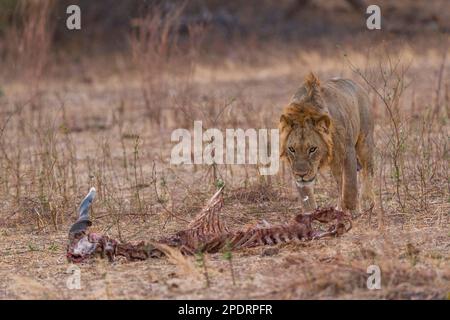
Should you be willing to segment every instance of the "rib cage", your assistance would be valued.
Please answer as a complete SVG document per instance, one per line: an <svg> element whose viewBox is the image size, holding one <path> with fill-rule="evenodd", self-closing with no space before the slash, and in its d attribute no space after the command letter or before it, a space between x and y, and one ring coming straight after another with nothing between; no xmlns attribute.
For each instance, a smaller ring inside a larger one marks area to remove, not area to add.
<svg viewBox="0 0 450 320"><path fill-rule="evenodd" d="M178 232L173 236L161 239L160 242L167 244L171 246L180 247L183 252L189 254L197 252L203 252L214 253L226 249L235 250L257 246L270 245L295 241L318 239L328 236L340 235L350 230L351 226L351 219L341 211L331 208L324 208L318 209L309 214L299 214L290 223L279 225L271 225L266 222L263 224L259 223L255 225L242 230L230 231L220 218L220 210L223 205L222 188L211 199L207 205L193 221L189 224L188 229ZM329 223L336 222L326 231L314 230L311 224L315 221L322 223Z"/></svg>

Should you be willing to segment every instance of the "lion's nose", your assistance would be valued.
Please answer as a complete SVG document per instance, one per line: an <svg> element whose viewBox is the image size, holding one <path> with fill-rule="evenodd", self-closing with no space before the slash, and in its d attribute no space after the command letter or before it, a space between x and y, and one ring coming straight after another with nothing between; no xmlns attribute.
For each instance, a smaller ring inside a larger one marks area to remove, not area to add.
<svg viewBox="0 0 450 320"><path fill-rule="evenodd" d="M303 179L307 174L307 172L300 172L296 171L298 172L294 172L294 175L298 177Z"/></svg>

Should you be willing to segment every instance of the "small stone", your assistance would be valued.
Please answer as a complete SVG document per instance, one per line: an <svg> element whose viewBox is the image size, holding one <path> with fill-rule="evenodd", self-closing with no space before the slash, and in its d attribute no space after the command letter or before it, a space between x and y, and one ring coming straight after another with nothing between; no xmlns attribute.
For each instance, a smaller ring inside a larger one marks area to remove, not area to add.
<svg viewBox="0 0 450 320"><path fill-rule="evenodd" d="M269 248L264 248L261 253L261 256L271 256L275 255L279 253L279 248L275 247L267 247Z"/></svg>

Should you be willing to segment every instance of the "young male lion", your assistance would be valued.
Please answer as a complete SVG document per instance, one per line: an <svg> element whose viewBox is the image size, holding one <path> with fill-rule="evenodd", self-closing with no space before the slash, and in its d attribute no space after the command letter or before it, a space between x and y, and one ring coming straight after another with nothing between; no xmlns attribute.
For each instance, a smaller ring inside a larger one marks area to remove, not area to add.
<svg viewBox="0 0 450 320"><path fill-rule="evenodd" d="M313 186L319 170L329 166L337 183L340 196L339 201L341 209L350 211L354 214L358 209L357 172L360 166L362 170L362 200L366 200L371 209L374 205L374 196L372 188L374 169L373 153L374 149L373 131L374 127L372 115L370 111L368 97L364 89L349 79L332 78L321 85L317 77L312 73L307 76L303 85L292 98L288 106L284 108L279 125L281 146L280 155L287 160L292 170L305 211L310 211L316 208L316 204L313 192Z"/></svg>

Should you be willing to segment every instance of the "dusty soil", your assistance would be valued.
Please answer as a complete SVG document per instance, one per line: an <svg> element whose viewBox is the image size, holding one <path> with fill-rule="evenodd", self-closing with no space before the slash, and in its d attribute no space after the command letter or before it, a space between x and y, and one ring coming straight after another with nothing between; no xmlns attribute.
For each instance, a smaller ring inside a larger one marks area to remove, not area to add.
<svg viewBox="0 0 450 320"><path fill-rule="evenodd" d="M81 273L81 290L69 290L66 284L71 272L65 257L67 231L76 218L76 208L89 187L95 186L99 192L92 212L95 229L126 241L148 240L183 228L201 207L214 189L213 169L205 166L170 166L171 132L178 127L191 128L193 119L204 120L205 126L255 128L276 128L280 110L307 72L314 70L320 77L345 76L361 81L338 54L324 55L322 50L302 51L295 55L273 58L264 66L251 66L230 61L222 66L206 66L198 64L192 77L172 86L174 91L159 100L164 107L158 125L152 117L154 110L144 103L138 71L123 70L106 76L97 74L94 68L79 68L81 75L64 81L49 80L40 85L34 104L26 104L31 89L26 82L3 83L2 120L13 114L4 132L2 146L10 158L1 160L0 249L0 299L245 299L359 299L445 299L449 297L450 259L448 160L448 117L441 117L427 136L436 146L423 163L425 151L416 148L424 135L420 128L421 118L433 104L442 56L440 47L417 51L401 46L405 60L412 60L408 80L414 80L403 95L401 106L410 129L405 149L400 202L396 196L396 184L392 174L392 162L383 152L390 148L387 116L382 104L371 93L376 121L377 167L375 186L378 204L372 214L366 213L356 220L352 231L338 238L233 252L231 263L220 254L205 255L206 271L195 256L176 260L160 259L136 262L96 260L79 266ZM216 175L226 182L224 219L234 228L262 219L272 222L284 222L301 210L287 167L270 179L258 178L256 166L218 166ZM317 189L318 201L321 206L336 204L336 188L328 173L324 172L319 178ZM369 265L378 265L381 270L381 290L369 290L366 285ZM368 56L356 49L349 54L354 63L364 65ZM448 100L441 98L442 112L448 107ZM26 106L19 112L13 112L21 101ZM223 107L223 115L214 122ZM11 163L20 163L17 171ZM442 90L449 85L447 77Z"/></svg>

